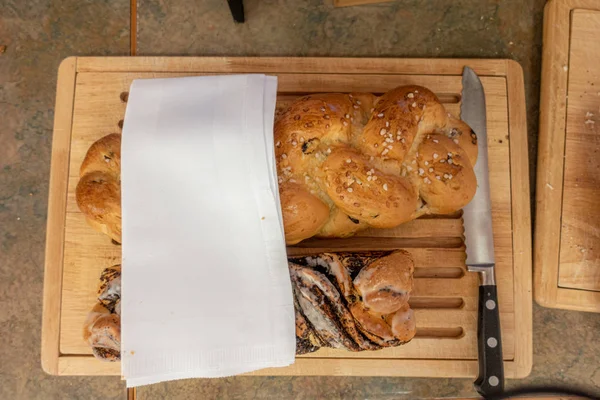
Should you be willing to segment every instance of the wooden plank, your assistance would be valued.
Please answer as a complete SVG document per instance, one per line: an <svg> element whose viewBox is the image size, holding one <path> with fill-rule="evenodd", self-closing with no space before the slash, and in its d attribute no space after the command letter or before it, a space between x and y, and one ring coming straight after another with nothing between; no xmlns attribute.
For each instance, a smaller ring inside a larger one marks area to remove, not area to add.
<svg viewBox="0 0 600 400"><path fill-rule="evenodd" d="M530 193L529 182L529 167L527 137L527 130L523 70L517 62L508 59L507 64L508 74L507 78L508 102L509 111L510 151L510 167L515 172L511 174L511 195L513 258L514 277L513 282L515 319L521 329L516 331L515 346L515 358L516 362L515 377L524 378L530 374L533 362L532 315L532 255L530 201L529 196L522 196Z"/></svg>
<svg viewBox="0 0 600 400"><path fill-rule="evenodd" d="M48 216L46 238L42 329L41 362L43 370L49 374L58 374L58 367L61 306L63 251L64 247L63 238L65 222L69 160L71 136L71 123L72 119L76 76L76 58L68 58L61 62L58 73L56 105L54 128L54 136L52 146L51 171L49 187Z"/></svg>
<svg viewBox="0 0 600 400"><path fill-rule="evenodd" d="M518 141L525 131L523 88L511 91L510 64L496 60L436 60L314 59L312 64L305 59L149 58L121 58L104 71L107 59L79 59L72 130L71 156L66 223L60 338L55 347L61 349L55 368L57 374L119 374L118 364L101 363L94 359L81 337L81 324L94 301L97 280L102 269L120 261L120 247L113 245L109 239L89 228L76 206L74 195L79 166L90 144L106 134L117 131L127 105L120 99L134 78L242 72L265 72L280 75L280 103L306 92L363 90L375 92L386 90L398 84L411 83L424 84L438 93L452 113L459 115L460 99L460 74L465 63L491 76L482 78L487 97L489 163L492 186L492 205L505 359L519 361L518 349L532 351L525 331L532 327L517 318L516 299L531 296L530 292L518 293L513 280L529 268L514 252L519 251L527 258L526 242L513 239L513 227L521 235L529 216L523 213L518 214L521 226L517 226L511 208L528 200L528 187L511 183L511 179L528 175L520 166L522 155L513 155L514 145L526 152L526 142ZM289 254L305 254L336 249L356 250L395 249L407 245L417 264L415 292L412 301L421 323L417 322L418 336L409 345L380 352L351 353L325 349L300 360L290 369L261 371L257 374L362 374L418 376L473 376L476 371L476 343L477 277L465 273L460 214L453 217L438 217L418 220L398 229L350 239L327 241L308 240L299 247L288 247ZM507 362L507 377L516 376L515 362ZM378 371L372 372L356 360L369 364ZM517 160L517 168L510 165Z"/></svg>
<svg viewBox="0 0 600 400"><path fill-rule="evenodd" d="M590 160L588 151L598 145L591 133L598 128L585 125L586 116L587 112L598 113L598 90L592 86L594 75L598 73L598 65L595 61L596 54L589 46L597 46L595 42L585 45L597 33L593 15L600 11L600 3L592 0L553 0L546 4L544 22L544 38L540 108L540 127L538 152L535 244L534 265L535 298L542 306L600 312L600 303L596 295L588 293L581 289L596 290L598 286L597 268L592 260L597 256L597 249L589 240L597 241L598 220L581 214L585 210L594 210L597 219L598 214L595 203L576 206L576 202L587 201L594 194L581 188L594 187L594 182L585 176L585 159ZM580 139L587 141L587 146L580 146ZM587 138L576 139L582 133L586 133ZM571 30L576 37L572 40Z"/></svg>
<svg viewBox="0 0 600 400"><path fill-rule="evenodd" d="M361 232L357 233L356 237L377 237L381 238L388 237L413 237L417 238L426 237L462 237L464 232L461 219L418 219L406 223L391 229L379 229L371 228Z"/></svg>
<svg viewBox="0 0 600 400"><path fill-rule="evenodd" d="M454 360L440 360L388 359L375 360L371 359L313 358L297 358L294 364L286 369L282 368L269 368L247 374L249 376L287 376L292 375L315 376L379 376L383 377L396 376L416 377L433 376L442 378L447 377L457 377L470 378L477 375L479 363L475 360L458 361ZM60 358L58 367L60 375L88 375L84 371L94 371L96 375L120 375L120 363L102 363L90 357L72 356L65 356ZM511 361L505 361L504 366L505 374L508 378L514 375L515 363Z"/></svg>
<svg viewBox="0 0 600 400"><path fill-rule="evenodd" d="M600 121L598 117L600 109L600 81L597 77L598 69L593 67L600 64L600 44L597 40L600 29L600 11L574 10L572 14L572 22L569 57L570 71L569 76L564 177L564 185L562 211L562 227L560 249L558 286L569 288L600 291L600 204L597 200L600 196L600 178L598 174L600 163L598 153L600 149ZM594 127L597 119L599 127Z"/></svg>
<svg viewBox="0 0 600 400"><path fill-rule="evenodd" d="M78 57L77 72L156 72L217 73L323 73L338 74L342 71L347 74L364 74L375 73L392 74L396 73L422 75L461 75L465 65L469 65L479 76L506 76L506 61L501 59L435 59L413 58L362 58L290 57L138 57L134 58L126 57Z"/></svg>

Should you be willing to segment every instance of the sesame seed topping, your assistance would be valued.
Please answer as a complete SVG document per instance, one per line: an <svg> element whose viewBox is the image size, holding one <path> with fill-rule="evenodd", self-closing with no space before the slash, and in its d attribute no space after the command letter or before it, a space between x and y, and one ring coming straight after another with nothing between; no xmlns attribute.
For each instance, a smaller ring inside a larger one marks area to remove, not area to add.
<svg viewBox="0 0 600 400"><path fill-rule="evenodd" d="M329 147L327 150L327 154L330 154L331 153L331 149Z"/></svg>
<svg viewBox="0 0 600 400"><path fill-rule="evenodd" d="M448 164L453 164L453 160L451 159L449 159L448 162Z"/></svg>
<svg viewBox="0 0 600 400"><path fill-rule="evenodd" d="M371 175L370 177L369 175L367 178L367 181L371 181L372 179Z"/></svg>
<svg viewBox="0 0 600 400"><path fill-rule="evenodd" d="M281 156L282 159L286 159L287 158L287 154L283 153Z"/></svg>
<svg viewBox="0 0 600 400"><path fill-rule="evenodd" d="M349 114L345 114L345 118L350 118L350 115Z"/></svg>
<svg viewBox="0 0 600 400"><path fill-rule="evenodd" d="M397 136L396 139L396 140L400 141L402 139L401 136Z"/></svg>
<svg viewBox="0 0 600 400"><path fill-rule="evenodd" d="M292 146L296 147L294 146L297 146L297 142L296 141L292 141L291 145L292 143Z"/></svg>
<svg viewBox="0 0 600 400"><path fill-rule="evenodd" d="M296 180L292 179L290 179L289 182L292 183L296 183Z"/></svg>
<svg viewBox="0 0 600 400"><path fill-rule="evenodd" d="M428 163L430 162L426 161L424 163L426 166L430 164Z"/></svg>
<svg viewBox="0 0 600 400"><path fill-rule="evenodd" d="M322 107L319 109L323 112L324 112L327 110L323 107Z"/></svg>
<svg viewBox="0 0 600 400"><path fill-rule="evenodd" d="M447 155L448 157L452 157L453 156L452 153L448 152Z"/></svg>
<svg viewBox="0 0 600 400"><path fill-rule="evenodd" d="M386 138L385 141L389 143L393 143L394 141L394 140L390 138Z"/></svg>
<svg viewBox="0 0 600 400"><path fill-rule="evenodd" d="M380 113L377 115L379 118L383 118L384 114L385 113Z"/></svg>
<svg viewBox="0 0 600 400"><path fill-rule="evenodd" d="M327 120L331 118L330 117L329 115L324 115L323 118Z"/></svg>
<svg viewBox="0 0 600 400"><path fill-rule="evenodd" d="M276 144L276 147L280 147L281 146L281 142L279 140Z"/></svg>
<svg viewBox="0 0 600 400"><path fill-rule="evenodd" d="M418 123L419 119L419 116L417 115L415 115L415 119Z"/></svg>
<svg viewBox="0 0 600 400"><path fill-rule="evenodd" d="M433 158L436 159L440 156L436 153L433 153Z"/></svg>
<svg viewBox="0 0 600 400"><path fill-rule="evenodd" d="M386 121L385 124L386 127L389 127L390 125L389 121Z"/></svg>
<svg viewBox="0 0 600 400"><path fill-rule="evenodd" d="M347 190L349 192L353 192L353 189L350 187L348 187Z"/></svg>
<svg viewBox="0 0 600 400"><path fill-rule="evenodd" d="M380 135L382 136L386 134L387 132L383 127L380 131Z"/></svg>
<svg viewBox="0 0 600 400"><path fill-rule="evenodd" d="M360 100L356 100L356 102L358 105L362 104Z"/></svg>
<svg viewBox="0 0 600 400"><path fill-rule="evenodd" d="M416 164L416 160L414 158L411 163L414 164Z"/></svg>
<svg viewBox="0 0 600 400"><path fill-rule="evenodd" d="M390 151L391 149L392 151L393 147L392 145L388 145L387 147Z"/></svg>
<svg viewBox="0 0 600 400"><path fill-rule="evenodd" d="M408 93L407 96L409 98L414 98L414 94L412 93Z"/></svg>
<svg viewBox="0 0 600 400"><path fill-rule="evenodd" d="M449 175L448 174L444 174L443 177L446 179L448 179Z"/></svg>
<svg viewBox="0 0 600 400"><path fill-rule="evenodd" d="M429 172L433 172L434 170L434 169L430 167L428 170Z"/></svg>
<svg viewBox="0 0 600 400"><path fill-rule="evenodd" d="M372 173L370 170L365 173L369 176L373 174Z"/></svg>
<svg viewBox="0 0 600 400"><path fill-rule="evenodd" d="M441 177L440 176L436 176L437 181L438 180L441 180Z"/></svg>
<svg viewBox="0 0 600 400"><path fill-rule="evenodd" d="M440 163L444 163L447 161L445 159L441 159L440 162Z"/></svg>
<svg viewBox="0 0 600 400"><path fill-rule="evenodd" d="M374 108L371 108L370 111L371 113L374 112Z"/></svg>
<svg viewBox="0 0 600 400"><path fill-rule="evenodd" d="M343 123L344 126L347 126L348 124L348 122L344 120Z"/></svg>
<svg viewBox="0 0 600 400"><path fill-rule="evenodd" d="M351 94L349 94L349 98L353 98L353 95Z"/></svg>
<svg viewBox="0 0 600 400"><path fill-rule="evenodd" d="M415 93L419 93L419 91L417 90L415 90Z"/></svg>
<svg viewBox="0 0 600 400"><path fill-rule="evenodd" d="M354 110L355 109L358 109L360 107L357 105L353 105Z"/></svg>
<svg viewBox="0 0 600 400"><path fill-rule="evenodd" d="M453 139L454 143L457 144L459 143L458 139Z"/></svg>
<svg viewBox="0 0 600 400"><path fill-rule="evenodd" d="M405 139L403 138L402 137L400 141L402 141L400 142L404 144L405 143Z"/></svg>
<svg viewBox="0 0 600 400"><path fill-rule="evenodd" d="M419 171L419 175L422 175L420 176L424 175L424 170L423 168L419 168L418 171Z"/></svg>
<svg viewBox="0 0 600 400"><path fill-rule="evenodd" d="M346 163L351 163L352 161L352 159L348 159L347 158Z"/></svg>
<svg viewBox="0 0 600 400"><path fill-rule="evenodd" d="M370 156L370 161L373 161L374 160L374 156Z"/></svg>
<svg viewBox="0 0 600 400"><path fill-rule="evenodd" d="M424 181L426 184L431 184L431 180L427 177L426 178L425 176Z"/></svg>
<svg viewBox="0 0 600 400"><path fill-rule="evenodd" d="M433 139L434 144L435 143L439 143L439 141L437 139Z"/></svg>
<svg viewBox="0 0 600 400"><path fill-rule="evenodd" d="M410 166L406 166L407 171L410 171L408 172L412 171L413 168Z"/></svg>
<svg viewBox="0 0 600 400"><path fill-rule="evenodd" d="M388 186L386 182L384 185L383 183L383 189L386 191L388 191Z"/></svg>
<svg viewBox="0 0 600 400"><path fill-rule="evenodd" d="M413 108L416 108L417 107L417 103L415 102L413 102L412 105Z"/></svg>
<svg viewBox="0 0 600 400"><path fill-rule="evenodd" d="M373 181L376 181L377 180L377 176L373 175L372 178Z"/></svg>
<svg viewBox="0 0 600 400"><path fill-rule="evenodd" d="M378 143L375 143L374 146L376 148L379 146Z"/></svg>
<svg viewBox="0 0 600 400"><path fill-rule="evenodd" d="M448 174L448 178L450 181L453 177L453 175L452 174Z"/></svg>
<svg viewBox="0 0 600 400"><path fill-rule="evenodd" d="M388 153L389 151L387 148L383 150L381 154L384 155Z"/></svg>
<svg viewBox="0 0 600 400"><path fill-rule="evenodd" d="M278 182L281 183L283 182L283 178L282 177L278 177Z"/></svg>

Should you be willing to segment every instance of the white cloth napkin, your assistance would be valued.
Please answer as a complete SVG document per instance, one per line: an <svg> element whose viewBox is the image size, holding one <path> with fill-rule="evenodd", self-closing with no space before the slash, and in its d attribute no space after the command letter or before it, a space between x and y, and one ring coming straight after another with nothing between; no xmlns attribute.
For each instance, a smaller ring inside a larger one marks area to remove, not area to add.
<svg viewBox="0 0 600 400"><path fill-rule="evenodd" d="M189 377L223 377L270 367L283 367L295 362L295 330L293 300L286 256L282 217L279 203L273 141L273 125L277 80L263 75L230 75L222 76L137 80L131 86L122 138L122 203L123 225L122 322L122 374L130 387Z"/></svg>

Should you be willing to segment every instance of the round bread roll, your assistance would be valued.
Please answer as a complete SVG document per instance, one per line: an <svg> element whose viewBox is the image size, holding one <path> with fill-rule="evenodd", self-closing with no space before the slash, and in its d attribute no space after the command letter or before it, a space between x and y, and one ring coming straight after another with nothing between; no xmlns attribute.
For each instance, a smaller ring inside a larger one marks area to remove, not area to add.
<svg viewBox="0 0 600 400"><path fill-rule="evenodd" d="M315 94L300 98L279 115L275 123L275 148L286 239L287 244L294 244L312 236L325 237L345 237L367 227L391 228L425 214L451 213L465 206L474 197L476 182L473 166L477 158L477 136L466 124L448 114L438 98L428 89L418 86L403 86L392 90L379 97L363 93L339 94Z"/></svg>
<svg viewBox="0 0 600 400"><path fill-rule="evenodd" d="M76 190L76 200L79 208L86 217L89 224L99 231L107 235L116 242L121 243L121 185L120 181L121 139L120 134L110 134L96 141L89 149L80 168L80 178Z"/></svg>

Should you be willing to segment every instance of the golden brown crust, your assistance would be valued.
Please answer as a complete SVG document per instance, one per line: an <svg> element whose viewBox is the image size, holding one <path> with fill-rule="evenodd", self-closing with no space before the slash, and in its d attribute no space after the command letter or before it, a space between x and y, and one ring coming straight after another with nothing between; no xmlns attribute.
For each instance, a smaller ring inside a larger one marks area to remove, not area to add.
<svg viewBox="0 0 600 400"><path fill-rule="evenodd" d="M354 284L366 308L371 311L378 314L387 314L394 313L402 307L407 304L410 293L413 288L413 283L414 263L409 253L405 251L397 251L385 257L380 258L361 270L354 280Z"/></svg>
<svg viewBox="0 0 600 400"><path fill-rule="evenodd" d="M97 303L88 315L84 327L83 339L92 347L94 355L98 358L107 361L118 361L120 358L120 343L121 337L120 320L120 316L112 313L100 303Z"/></svg>
<svg viewBox="0 0 600 400"><path fill-rule="evenodd" d="M112 239L120 243L121 239L121 194L120 171L120 150L121 138L119 134L112 134L104 137L94 143L88 151L80 168L80 179L76 189L76 199L79 208L86 217L89 224L99 231L107 235Z"/></svg>
<svg viewBox="0 0 600 400"><path fill-rule="evenodd" d="M285 231L285 236L287 244L294 244L306 238L316 234L326 222L329 216L329 209L327 205L311 194L298 184L288 182L283 185L284 190L281 191L280 199L283 218L287 223Z"/></svg>
<svg viewBox="0 0 600 400"><path fill-rule="evenodd" d="M441 135L428 135L419 148L419 154L417 158L419 190L421 197L427 204L429 212L439 214L449 214L465 206L474 196L477 186L475 174L471 164L465 151L450 139Z"/></svg>
<svg viewBox="0 0 600 400"><path fill-rule="evenodd" d="M476 181L472 168L477 157L476 136L465 123L450 116L433 92L420 86L403 86L392 90L379 97L363 93L341 94L316 94L300 98L279 116L275 124L275 147L281 197L285 197L287 190L299 191L298 185L304 188L302 202L309 205L311 196L329 208L326 216L323 207L319 207L320 223L311 225L310 229L297 230L298 221L302 219L302 212L298 212L289 219L284 215L284 228L293 230L292 240L287 244L293 244L312 236L329 237L346 237L366 227L390 228L427 213L449 213L460 209L473 197ZM440 169L441 175L419 172L428 158L439 152L456 154L455 166L446 165ZM352 225L346 221L345 216L352 218L356 223ZM288 186L289 181L297 186Z"/></svg>
<svg viewBox="0 0 600 400"><path fill-rule="evenodd" d="M415 336L416 332L416 323L414 315L414 311L410 308L408 304L405 304L401 309L395 312L391 318L391 326L392 332L395 338L403 342L408 342Z"/></svg>

